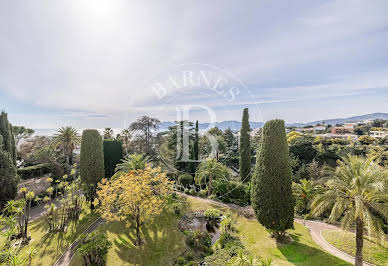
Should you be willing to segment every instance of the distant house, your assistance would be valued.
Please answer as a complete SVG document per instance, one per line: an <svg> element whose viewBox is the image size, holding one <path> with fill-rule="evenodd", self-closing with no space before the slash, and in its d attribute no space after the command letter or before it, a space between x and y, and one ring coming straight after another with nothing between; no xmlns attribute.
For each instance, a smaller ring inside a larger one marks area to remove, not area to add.
<svg viewBox="0 0 388 266"><path fill-rule="evenodd" d="M318 124L315 127L314 125L314 130L315 134L320 134L325 133L327 129L327 125L323 124L324 125Z"/></svg>
<svg viewBox="0 0 388 266"><path fill-rule="evenodd" d="M358 136L354 134L347 134L349 133L342 134L344 133L338 134L331 133L327 133L325 134L319 134L315 135L318 136L322 138L336 138L345 140L350 139L354 141L356 141L358 138Z"/></svg>
<svg viewBox="0 0 388 266"><path fill-rule="evenodd" d="M374 137L375 138L383 138L387 136L388 136L388 131L378 130L371 130L370 132L370 136Z"/></svg>
<svg viewBox="0 0 388 266"><path fill-rule="evenodd" d="M331 129L331 133L334 134L350 134L354 132L354 124L352 123L346 123L345 125L337 127L332 127Z"/></svg>

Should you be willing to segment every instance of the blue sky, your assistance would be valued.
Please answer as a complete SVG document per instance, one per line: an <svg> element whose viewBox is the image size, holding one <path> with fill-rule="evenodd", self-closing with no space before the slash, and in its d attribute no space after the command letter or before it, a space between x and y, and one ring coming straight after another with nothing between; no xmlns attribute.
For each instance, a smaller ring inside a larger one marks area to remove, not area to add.
<svg viewBox="0 0 388 266"><path fill-rule="evenodd" d="M218 121L240 119L243 107L249 107L251 120L262 121L274 118L282 118L289 122L300 122L357 115L375 112L388 112L388 28L388 1L344 1L155 1L104 1L100 0L38 1L0 0L0 108L8 111L11 122L37 128L54 128L64 125L72 125L79 128L94 127L124 127L141 115L155 116L162 120L173 120L177 118L176 109L182 105L193 105L192 120L209 121L209 109ZM178 79L185 70L200 80L200 73L207 73L212 81L221 80L216 91L204 83L174 85L170 78ZM163 98L155 88L155 84L163 84ZM233 99L228 98L233 87L238 91Z"/></svg>

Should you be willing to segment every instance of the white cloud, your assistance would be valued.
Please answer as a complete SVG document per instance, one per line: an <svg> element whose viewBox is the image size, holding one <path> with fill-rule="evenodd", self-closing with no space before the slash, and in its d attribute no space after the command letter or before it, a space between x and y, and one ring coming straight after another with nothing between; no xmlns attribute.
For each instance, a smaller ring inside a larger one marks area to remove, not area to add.
<svg viewBox="0 0 388 266"><path fill-rule="evenodd" d="M167 118L174 110L173 105L162 115L159 106L155 106L155 94L150 85L156 77L170 68L183 63L197 62L220 66L249 84L248 88L260 104L281 103L321 98L333 98L347 95L370 94L370 90L388 87L386 59L388 52L385 48L388 37L384 31L388 25L388 18L385 13L388 5L385 1L331 1L320 4L310 1L288 4L284 2L249 2L237 3L233 1L212 2L202 1L193 2L171 1L166 2L148 1L89 1L83 0L59 2L17 1L0 3L0 89L22 101L49 108L78 110L106 115L110 118L81 118L76 114L72 114L71 122L65 115L52 114L49 119L34 119L34 123L53 124L56 118L61 117L62 122L97 124L130 120L146 112ZM183 101L201 101L215 108L225 106L223 99L200 97L189 93L183 94ZM234 106L249 104L252 100L248 93L240 95ZM241 117L241 113L223 115ZM318 112L312 111L312 115L319 116Z"/></svg>

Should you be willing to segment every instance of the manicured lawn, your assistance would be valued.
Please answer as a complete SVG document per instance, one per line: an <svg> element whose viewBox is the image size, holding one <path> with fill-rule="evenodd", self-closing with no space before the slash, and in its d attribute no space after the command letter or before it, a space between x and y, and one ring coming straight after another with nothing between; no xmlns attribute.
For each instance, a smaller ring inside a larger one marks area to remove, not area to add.
<svg viewBox="0 0 388 266"><path fill-rule="evenodd" d="M36 220L29 225L29 235L31 235L32 239L29 245L25 247L20 251L22 255L26 255L29 250L37 247L37 252L35 256L33 256L32 265L53 265L58 258L75 239L98 217L98 214L88 212L81 215L80 219L76 221L72 221L68 227L67 231L64 233L48 233L48 226L43 217Z"/></svg>
<svg viewBox="0 0 388 266"><path fill-rule="evenodd" d="M356 250L355 234L353 233L340 230L326 230L321 233L325 240L337 248L351 255L355 256ZM374 239L368 240L368 238L364 238L363 256L365 261L372 263L376 265L388 265L388 245L386 242L379 246Z"/></svg>
<svg viewBox="0 0 388 266"><path fill-rule="evenodd" d="M177 224L179 217L168 210L164 214L156 218L154 223L144 226L142 231L146 242L142 247L137 247L133 246L132 241L134 238L134 229L126 228L124 223L106 223L101 229L107 231L109 239L112 241L113 245L108 254L107 265L173 265L175 261L186 249L183 233L177 229ZM351 265L323 251L314 243L309 234L308 230L301 225L295 223L295 230L289 231L294 240L292 244L277 244L275 240L271 238L269 233L256 220L249 220L243 217L238 217L236 214L238 234L237 235L243 243L245 248L252 254L264 258L272 257L274 265ZM195 199L188 198L186 201L186 211L195 210L205 210L210 207L225 211L229 208L224 208ZM82 260L79 256L76 256L70 265L74 266L81 264Z"/></svg>

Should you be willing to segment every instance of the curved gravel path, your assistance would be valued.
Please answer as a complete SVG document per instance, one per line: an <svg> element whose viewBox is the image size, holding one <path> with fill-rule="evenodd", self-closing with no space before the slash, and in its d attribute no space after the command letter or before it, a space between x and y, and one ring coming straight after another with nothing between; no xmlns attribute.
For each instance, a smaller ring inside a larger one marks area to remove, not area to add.
<svg viewBox="0 0 388 266"><path fill-rule="evenodd" d="M317 221L304 220L300 219L295 219L295 222L302 224L308 228L309 228L309 230L313 240L323 249L329 253L335 256L340 258L345 261L354 264L356 259L352 256L338 249L327 242L322 236L322 231L327 230L338 230L339 228L333 225ZM374 265L364 261L363 264L366 265L370 266Z"/></svg>
<svg viewBox="0 0 388 266"><path fill-rule="evenodd" d="M80 244L80 240L76 240L76 241L72 243L60 257L55 263L54 266L68 266L77 249L78 245ZM90 225L83 233L84 234L88 234L92 232L105 222L100 216L99 218Z"/></svg>
<svg viewBox="0 0 388 266"><path fill-rule="evenodd" d="M299 223L305 226L309 229L312 239L324 250L330 254L339 258L347 262L354 264L356 259L352 256L336 248L327 242L322 236L321 232L325 230L334 229L339 229L338 227L325 223L317 221L304 220L295 218L295 222ZM227 204L209 199L205 198L202 198L184 194L185 193L179 193L180 195L185 196L189 198L194 198L205 202L214 204L225 207L229 207L237 210L242 207L234 204ZM375 266L372 264L364 261L363 265L371 266Z"/></svg>

